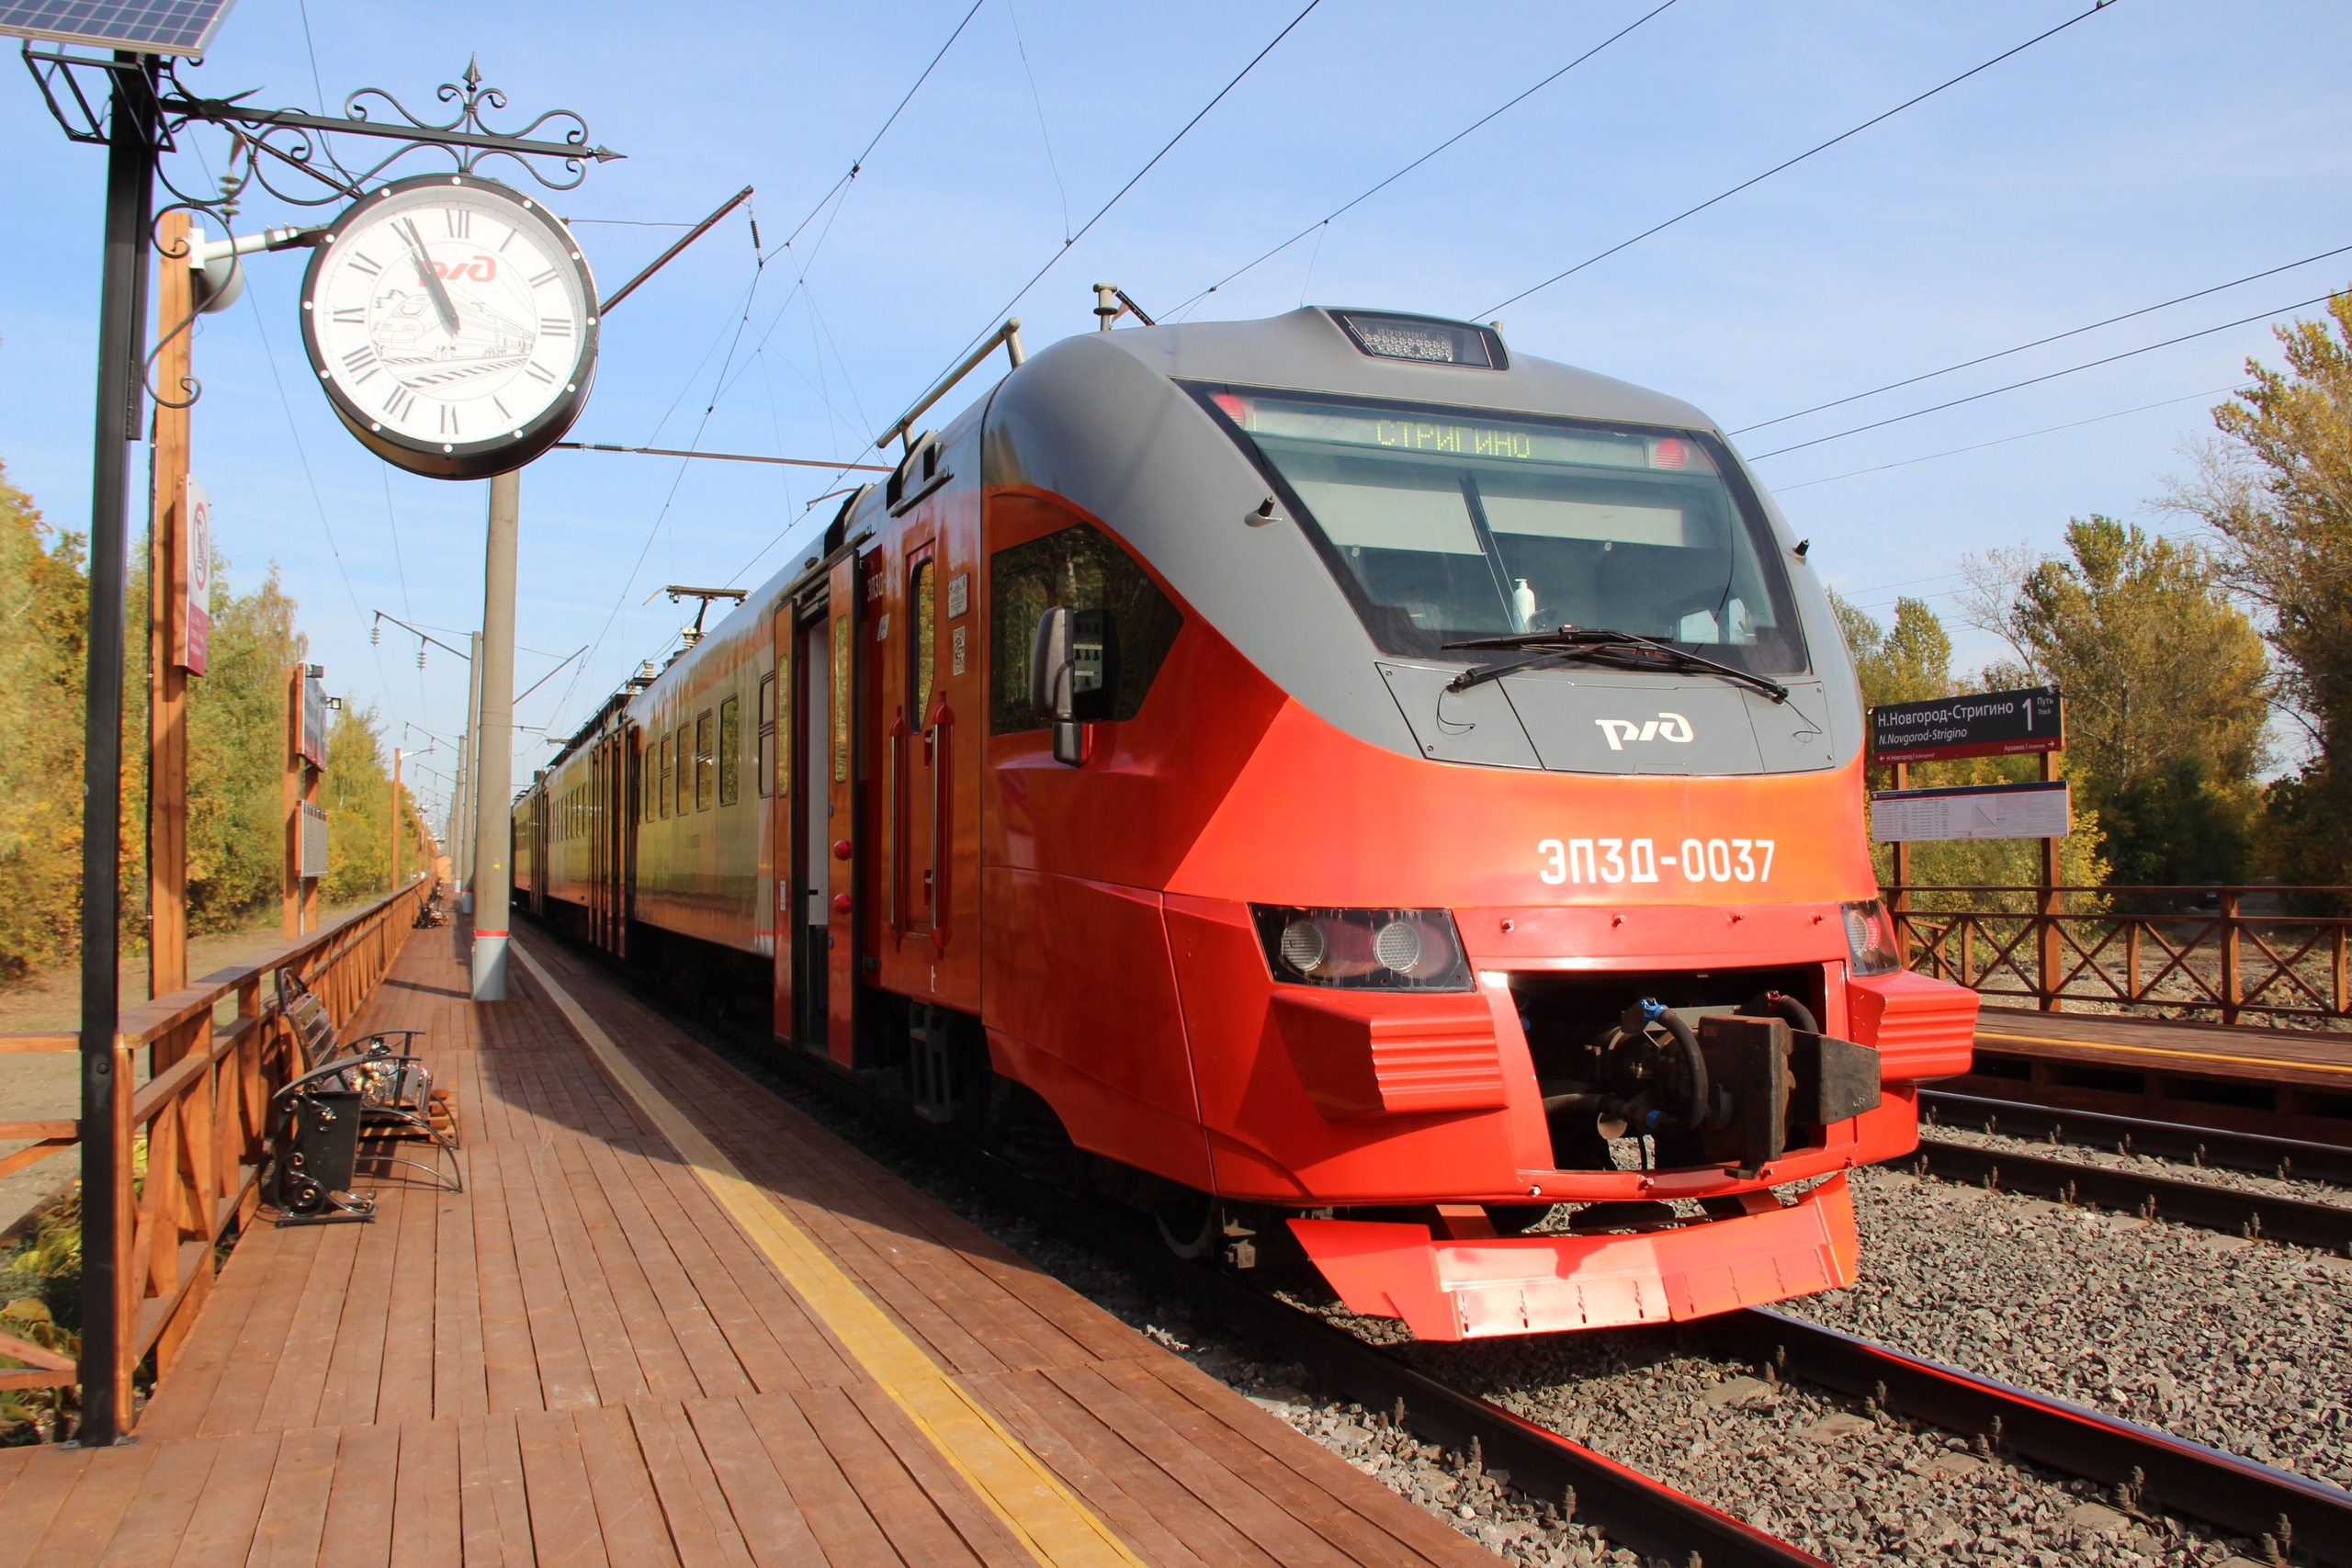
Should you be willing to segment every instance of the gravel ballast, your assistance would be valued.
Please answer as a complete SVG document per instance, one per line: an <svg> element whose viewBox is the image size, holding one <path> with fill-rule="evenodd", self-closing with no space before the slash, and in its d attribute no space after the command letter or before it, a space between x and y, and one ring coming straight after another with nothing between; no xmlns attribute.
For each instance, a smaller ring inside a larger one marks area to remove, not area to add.
<svg viewBox="0 0 2352 1568"><path fill-rule="evenodd" d="M2284 1178L2171 1160L2137 1153L2125 1154L2111 1148L2025 1137L1948 1125L1930 1125L1921 1130L1932 1137L2002 1153L2013 1153L2096 1166L2136 1174L2198 1182L2234 1190L2343 1207L2352 1207L2352 1190L2337 1184L2290 1177Z"/></svg>

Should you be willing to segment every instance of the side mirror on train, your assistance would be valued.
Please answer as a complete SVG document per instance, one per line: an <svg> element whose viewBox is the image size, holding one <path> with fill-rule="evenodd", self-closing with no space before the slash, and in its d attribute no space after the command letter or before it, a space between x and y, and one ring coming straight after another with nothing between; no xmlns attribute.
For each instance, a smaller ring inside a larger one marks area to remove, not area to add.
<svg viewBox="0 0 2352 1568"><path fill-rule="evenodd" d="M1055 605L1041 616L1034 641L1030 674L1030 701L1036 711L1053 720L1053 754L1057 761L1075 767L1084 761L1083 724L1106 721L1114 716L1119 676L1119 653L1115 617L1106 607L1080 610Z"/></svg>

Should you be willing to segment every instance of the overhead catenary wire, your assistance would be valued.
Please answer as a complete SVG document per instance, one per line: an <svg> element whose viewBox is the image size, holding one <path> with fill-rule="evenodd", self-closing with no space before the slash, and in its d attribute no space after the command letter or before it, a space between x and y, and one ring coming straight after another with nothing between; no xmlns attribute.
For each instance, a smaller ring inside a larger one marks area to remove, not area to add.
<svg viewBox="0 0 2352 1568"><path fill-rule="evenodd" d="M1907 412L1888 417L1751 457L1750 462L1781 456L1947 410L2195 340L2268 320L2291 311L2327 302L2335 295L2324 294L2309 299L2080 364Z"/></svg>
<svg viewBox="0 0 2352 1568"><path fill-rule="evenodd" d="M767 252L763 260L788 247L834 197L855 180L867 160L986 1L976 0L877 130L842 175L779 245Z"/></svg>
<svg viewBox="0 0 2352 1568"><path fill-rule="evenodd" d="M1505 308L1543 290L1836 146L2073 27L2090 17L2111 7L2117 0L2097 0L2088 9L1875 116L1701 202L1547 278L1476 312L1480 319L1490 317Z"/></svg>
<svg viewBox="0 0 2352 1568"><path fill-rule="evenodd" d="M2235 386L2226 386L2141 405L1943 451L1794 483L1772 486L1775 495L1857 477L1899 468L2128 416L2136 413L2234 392Z"/></svg>
<svg viewBox="0 0 2352 1568"><path fill-rule="evenodd" d="M1173 308L1168 314L1173 318L1340 217L1563 77L1672 6L1678 0L1667 0L1456 132L1324 216Z"/></svg>
<svg viewBox="0 0 2352 1568"><path fill-rule="evenodd" d="M1736 429L1726 434L1739 435L1999 359L2234 288L2254 281L2352 252L2349 244L2273 267L2075 328L1886 384Z"/></svg>
<svg viewBox="0 0 2352 1568"><path fill-rule="evenodd" d="M1320 0L1311 0L1157 151L1082 226L1062 242L1051 257L1030 276L1000 309L992 312L986 324L946 359L945 364L952 367L999 325L1047 273L1182 141L1320 5ZM936 375L924 384L936 383Z"/></svg>

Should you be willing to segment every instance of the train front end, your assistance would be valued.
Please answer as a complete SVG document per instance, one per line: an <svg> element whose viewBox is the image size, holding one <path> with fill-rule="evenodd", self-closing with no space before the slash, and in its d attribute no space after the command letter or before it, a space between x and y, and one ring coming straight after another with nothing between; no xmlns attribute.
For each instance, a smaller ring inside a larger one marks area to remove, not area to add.
<svg viewBox="0 0 2352 1568"><path fill-rule="evenodd" d="M1381 312L1308 310L1262 323L1123 333L1053 350L1001 391L990 417L991 482L1081 506L1147 565L1185 615L1184 689L1092 738L1075 768L1133 775L1114 828L1159 895L1210 1187L1242 1254L1295 1242L1350 1306L1440 1340L1683 1319L1845 1285L1860 1254L1845 1172L1915 1146L1917 1083L1968 1068L1976 998L1903 968L1865 842L1861 700L1829 603L1797 542L1710 419L1668 397L1510 353L1489 328ZM1115 619L1087 623L1116 667ZM1168 724L1177 701L1215 725Z"/></svg>

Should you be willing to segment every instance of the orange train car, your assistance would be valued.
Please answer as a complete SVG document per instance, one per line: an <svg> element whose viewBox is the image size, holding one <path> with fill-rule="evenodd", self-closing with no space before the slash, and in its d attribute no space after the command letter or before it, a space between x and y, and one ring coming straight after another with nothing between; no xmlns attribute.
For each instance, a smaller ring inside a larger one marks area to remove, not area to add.
<svg viewBox="0 0 2352 1568"><path fill-rule="evenodd" d="M1510 351L1492 328L1398 312L1309 308L1262 321L1150 327L1076 336L1021 363L953 422L908 438L896 472L850 496L808 558L753 592L710 634L618 691L516 804L517 875L537 915L1019 1162L1148 1209L1170 1247L1238 1267L1309 1260L1348 1304L1439 1340L1685 1318L1843 1285L1859 1265L1846 1170L1914 1147L1917 1082L1967 1070L1976 998L1903 969L1877 897L1863 828L1863 709L1847 650L1802 543L1710 418L1665 395Z"/></svg>

